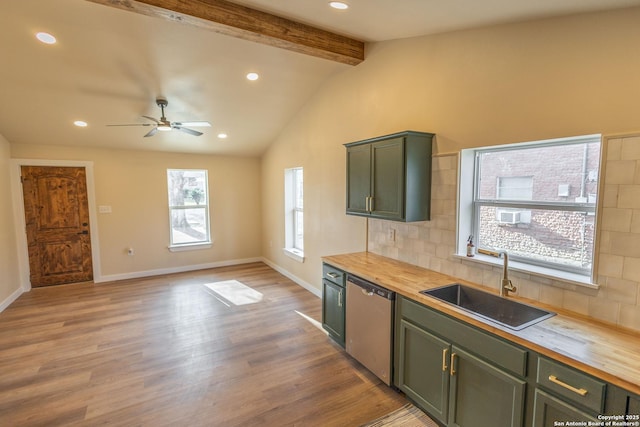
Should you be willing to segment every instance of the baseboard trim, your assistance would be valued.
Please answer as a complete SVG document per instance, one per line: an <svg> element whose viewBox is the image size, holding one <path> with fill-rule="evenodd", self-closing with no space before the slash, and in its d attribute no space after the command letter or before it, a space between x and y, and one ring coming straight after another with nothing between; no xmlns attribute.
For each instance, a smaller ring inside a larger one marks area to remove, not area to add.
<svg viewBox="0 0 640 427"><path fill-rule="evenodd" d="M94 283L101 283L112 282L121 280L134 279L169 274L185 272L215 268L263 261L262 257L250 258L222 261L210 263L184 266L161 269L141 271L120 274L106 275L102 276L98 279L94 279Z"/></svg>
<svg viewBox="0 0 640 427"><path fill-rule="evenodd" d="M106 283L129 279L133 279L199 270L258 262L262 262L296 283L319 298L322 298L322 291L314 286L267 259L263 257L250 258L222 261L210 263L177 267L162 269L150 270L119 274L107 275L102 276L98 279L94 279L94 283ZM3 301L0 304L0 313L17 299L20 295L27 291L21 288L16 290Z"/></svg>
<svg viewBox="0 0 640 427"><path fill-rule="evenodd" d="M262 262L263 262L281 274L288 278L315 295L320 298L322 297L322 291L309 283L298 277L294 275L285 269L265 258L262 258Z"/></svg>
<svg viewBox="0 0 640 427"><path fill-rule="evenodd" d="M0 303L0 312L4 311L11 304L22 294L22 293L27 292L21 287L18 288L5 299L5 300Z"/></svg>

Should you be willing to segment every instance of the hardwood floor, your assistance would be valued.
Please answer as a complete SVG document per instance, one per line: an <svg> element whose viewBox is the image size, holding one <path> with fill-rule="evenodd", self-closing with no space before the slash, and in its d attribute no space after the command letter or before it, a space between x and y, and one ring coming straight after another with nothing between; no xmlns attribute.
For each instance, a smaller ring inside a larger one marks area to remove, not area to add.
<svg viewBox="0 0 640 427"><path fill-rule="evenodd" d="M0 426L114 425L141 426L357 426L402 406L406 401L402 395L387 387L350 357L305 316L321 321L321 300L262 263L256 263L173 275L100 284L77 284L34 289L24 294L0 315ZM263 295L253 304L233 305L204 285L227 280L237 280Z"/></svg>

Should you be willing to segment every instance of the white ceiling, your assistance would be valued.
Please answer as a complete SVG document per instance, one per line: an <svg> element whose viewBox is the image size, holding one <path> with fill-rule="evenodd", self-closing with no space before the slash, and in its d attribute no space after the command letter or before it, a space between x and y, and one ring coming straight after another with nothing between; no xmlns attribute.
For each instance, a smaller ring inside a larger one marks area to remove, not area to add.
<svg viewBox="0 0 640 427"><path fill-rule="evenodd" d="M259 155L325 80L350 66L237 39L182 24L137 14L81 0L2 0L0 7L0 132L9 142L19 144L43 144L237 155ZM328 8L326 0L235 0L241 4L369 42L402 38L498 23L581 12L639 5L640 0L446 0L348 0L350 10L338 11ZM150 138L142 138L150 127L108 127L104 125L124 123L148 123L141 115L160 117L160 112L154 101L159 94L170 101L165 114L170 121L211 121L212 128L199 128L205 135L197 137L178 132L160 133ZM49 31L59 39L57 45L47 46L36 41L33 34L38 31ZM255 82L246 81L245 75L251 71L259 72L262 78ZM89 122L87 129L73 126L74 119ZM220 132L229 133L226 141L215 137Z"/></svg>

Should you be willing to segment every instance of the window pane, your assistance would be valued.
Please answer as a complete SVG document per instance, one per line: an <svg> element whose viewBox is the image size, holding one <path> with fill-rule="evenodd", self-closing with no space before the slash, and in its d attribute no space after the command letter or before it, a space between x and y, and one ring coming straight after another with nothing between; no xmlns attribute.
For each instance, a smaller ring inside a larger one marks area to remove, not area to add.
<svg viewBox="0 0 640 427"><path fill-rule="evenodd" d="M549 202L595 203L595 196L597 192L597 175L599 164L600 142L590 143L540 146L482 152L478 155L479 172L478 199L490 200L494 199L527 200Z"/></svg>
<svg viewBox="0 0 640 427"><path fill-rule="evenodd" d="M197 208L177 209L171 209L171 240L173 244L179 244L205 242L208 240L206 213L206 208L201 207Z"/></svg>
<svg viewBox="0 0 640 427"><path fill-rule="evenodd" d="M533 177L527 176L529 177L499 177L498 180L497 199L508 200L531 200L533 195L532 189Z"/></svg>
<svg viewBox="0 0 640 427"><path fill-rule="evenodd" d="M294 232L294 246L296 249L303 250L304 246L303 241L304 232L303 211L295 211L294 214L295 221Z"/></svg>
<svg viewBox="0 0 640 427"><path fill-rule="evenodd" d="M294 177L295 195L295 207L299 209L303 209L303 172L302 168L296 168Z"/></svg>
<svg viewBox="0 0 640 427"><path fill-rule="evenodd" d="M168 170L169 203L172 206L206 205L208 203L206 190L207 186L206 171L202 170Z"/></svg>
<svg viewBox="0 0 640 427"><path fill-rule="evenodd" d="M594 234L594 215L588 213L571 211L536 209L529 210L498 208L491 206L480 206L479 233L478 246L495 250L501 249L507 251L511 257L527 258L534 262L556 264L566 269L573 270L585 270L591 268Z"/></svg>

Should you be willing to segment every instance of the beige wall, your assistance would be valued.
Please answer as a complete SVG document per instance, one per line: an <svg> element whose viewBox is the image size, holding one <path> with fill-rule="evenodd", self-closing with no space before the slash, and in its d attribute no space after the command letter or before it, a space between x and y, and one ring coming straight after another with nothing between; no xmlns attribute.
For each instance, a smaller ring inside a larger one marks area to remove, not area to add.
<svg viewBox="0 0 640 427"><path fill-rule="evenodd" d="M168 153L88 149L54 146L12 144L11 156L15 159L79 160L94 162L94 169L96 205L111 205L112 214L97 214L101 271L104 280L115 279L130 276L219 264L260 257L261 224L260 219L260 160L256 158L222 157ZM211 228L214 244L211 249L171 253L167 248L169 241L166 172L167 168L207 169L209 178ZM134 247L135 256L129 256L125 253L128 247Z"/></svg>
<svg viewBox="0 0 640 427"><path fill-rule="evenodd" d="M349 217L344 214L345 180L343 143L409 129L436 133L435 152L441 154L456 153L463 148L599 133L610 134L638 131L640 127L637 104L640 94L640 51L637 46L640 35L640 7L620 11L582 15L379 43L368 46L366 60L326 82L285 129L263 158L263 256L316 287L320 288L320 256L366 249L366 219ZM280 249L283 241L283 167L304 166L305 173L305 264L299 264L284 257ZM454 197L447 202L444 229L433 234L439 239L451 239L455 234ZM575 291L574 304L608 305L611 299L601 299L590 291ZM619 304L615 316L606 308L597 317L631 326L638 323L637 313L622 320ZM551 285L540 288L541 300L552 300L557 288ZM439 256L448 263L453 250L444 246L439 249ZM428 265L437 270L446 270L445 264L439 261ZM449 184L448 190L455 190L455 184ZM445 174L455 176L455 169Z"/></svg>
<svg viewBox="0 0 640 427"><path fill-rule="evenodd" d="M0 206L0 311L9 302L7 298L15 298L20 288L16 249L16 239L13 215L12 204L7 202L11 200L10 169L10 145L2 135L0 135L0 200L4 201Z"/></svg>

